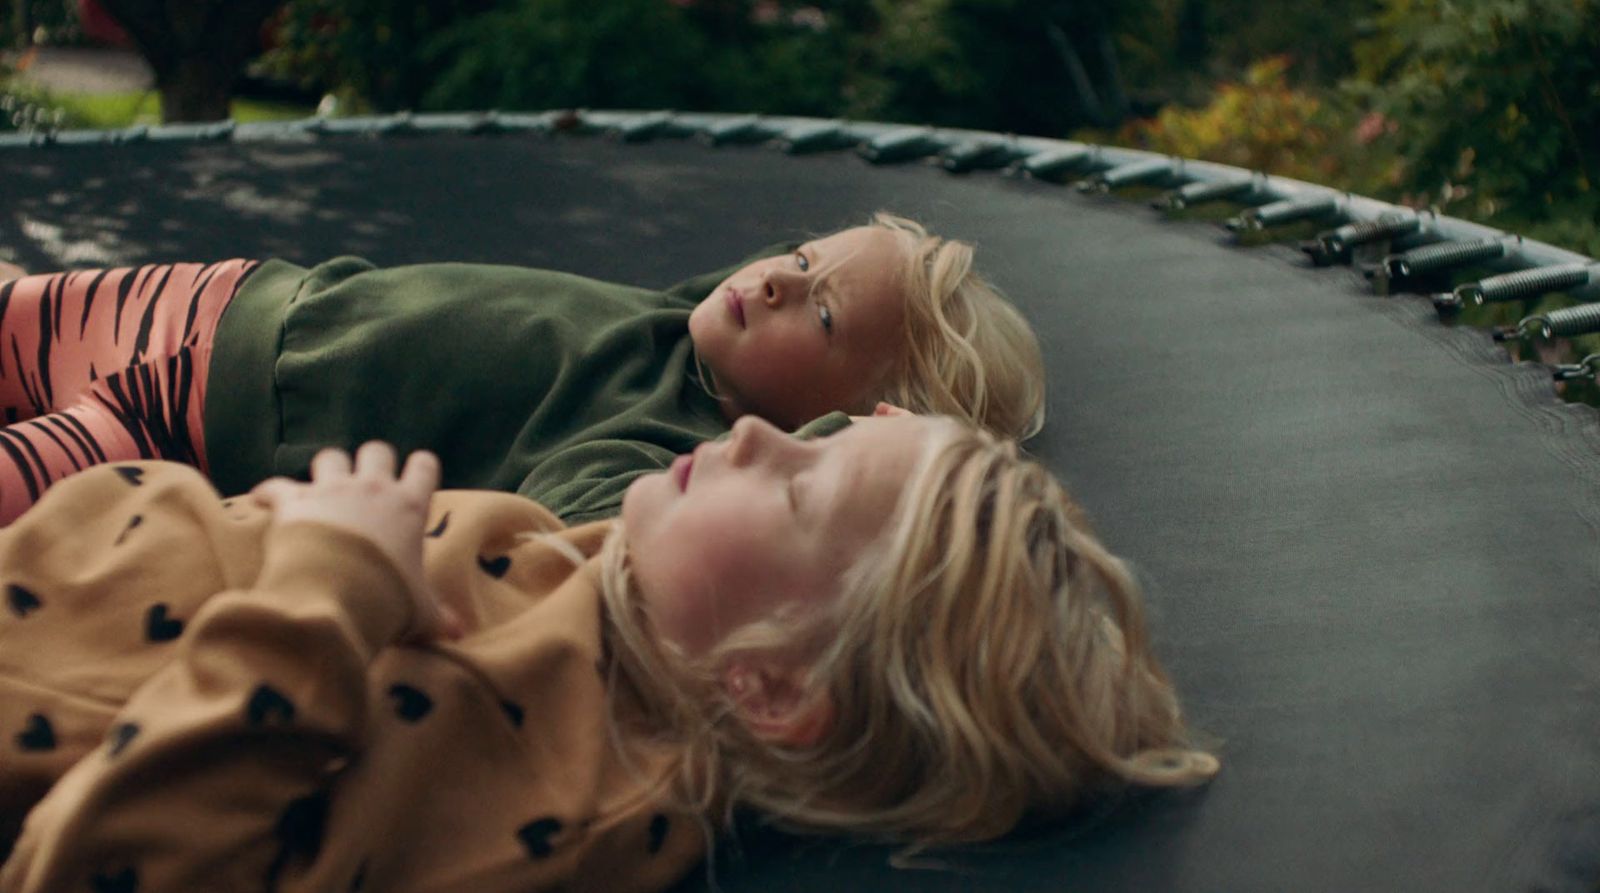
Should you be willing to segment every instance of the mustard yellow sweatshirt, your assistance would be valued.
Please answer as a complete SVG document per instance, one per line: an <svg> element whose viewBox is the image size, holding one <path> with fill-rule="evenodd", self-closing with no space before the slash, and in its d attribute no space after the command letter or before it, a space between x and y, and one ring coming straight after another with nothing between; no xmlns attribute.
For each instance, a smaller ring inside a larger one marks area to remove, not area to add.
<svg viewBox="0 0 1600 893"><path fill-rule="evenodd" d="M471 630L459 641L418 647L396 643L411 616L400 574L371 542L332 527L304 523L271 527L268 514L245 499L223 501L193 469L159 462L97 467L54 486L36 508L0 534L0 855L0 891L412 891L661 890L682 877L702 857L705 840L695 817L674 811L656 791L668 755L632 741L625 759L609 731L601 605L592 572L574 565L551 538L592 557L607 531L606 521L567 530L542 507L514 494L442 492L434 498L424 552L428 581Z"/></svg>

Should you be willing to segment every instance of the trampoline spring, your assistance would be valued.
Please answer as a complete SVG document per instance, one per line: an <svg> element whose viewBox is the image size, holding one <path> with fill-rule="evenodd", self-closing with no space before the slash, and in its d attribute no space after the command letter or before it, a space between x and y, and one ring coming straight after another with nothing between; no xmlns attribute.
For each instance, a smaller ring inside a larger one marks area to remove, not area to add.
<svg viewBox="0 0 1600 893"><path fill-rule="evenodd" d="M1463 242L1443 242L1419 247L1400 254L1392 254L1385 257L1382 264L1392 278L1403 278L1506 256L1507 241L1496 236Z"/></svg>
<svg viewBox="0 0 1600 893"><path fill-rule="evenodd" d="M232 119L226 121L189 124L167 124L150 128L144 137L152 142L199 142L224 140L232 136L236 124Z"/></svg>
<svg viewBox="0 0 1600 893"><path fill-rule="evenodd" d="M787 154L802 154L846 148L857 144L860 140L837 122L819 124L804 124L787 131L780 136L778 142Z"/></svg>
<svg viewBox="0 0 1600 893"><path fill-rule="evenodd" d="M1254 186L1254 178L1245 177L1233 179L1206 182L1202 181L1193 182L1169 191L1151 204L1158 209L1179 210L1205 203L1225 199L1248 191Z"/></svg>
<svg viewBox="0 0 1600 893"><path fill-rule="evenodd" d="M1517 300L1587 284L1590 279L1589 264L1571 263L1527 269L1491 277L1457 286L1454 292L1459 300L1480 305L1487 303Z"/></svg>
<svg viewBox="0 0 1600 893"><path fill-rule="evenodd" d="M1555 337L1570 337L1600 331L1600 303L1587 303L1542 314L1531 316L1521 321L1518 328L1525 332L1537 330L1540 336L1547 339Z"/></svg>
<svg viewBox="0 0 1600 893"><path fill-rule="evenodd" d="M499 110L491 109L485 111L478 115L474 116L465 128L463 132L469 135L476 135L491 134L500 131Z"/></svg>
<svg viewBox="0 0 1600 893"><path fill-rule="evenodd" d="M1386 213L1375 219L1352 222L1318 234L1316 238L1303 242L1300 247L1316 265L1321 266L1350 260L1353 248L1370 242L1387 239L1414 231L1420 226L1420 220L1413 214Z"/></svg>
<svg viewBox="0 0 1600 893"><path fill-rule="evenodd" d="M743 143L759 142L774 136L776 131L764 122L760 115L749 115L731 120L718 122L707 127L701 134L701 138L710 145L715 146Z"/></svg>
<svg viewBox="0 0 1600 893"><path fill-rule="evenodd" d="M858 150L860 156L872 164L887 164L917 159L938 153L946 147L947 141L934 137L932 128L906 128L878 136L862 144Z"/></svg>
<svg viewBox="0 0 1600 893"><path fill-rule="evenodd" d="M1074 187L1080 192L1106 193L1115 188L1172 175L1181 169L1182 161L1169 158L1152 158L1121 165L1093 174L1077 182Z"/></svg>
<svg viewBox="0 0 1600 893"><path fill-rule="evenodd" d="M613 132L620 141L626 143L645 142L667 132L672 125L673 117L670 112L662 111L644 115L618 123Z"/></svg>
<svg viewBox="0 0 1600 893"><path fill-rule="evenodd" d="M1000 168L1012 163L1023 154L1014 139L1000 140L979 140L968 141L951 146L942 153L940 163L949 173L963 173L974 170Z"/></svg>
<svg viewBox="0 0 1600 893"><path fill-rule="evenodd" d="M112 144L129 144L141 142L148 138L149 125L136 125L113 133Z"/></svg>
<svg viewBox="0 0 1600 893"><path fill-rule="evenodd" d="M1226 223L1227 228L1234 232L1257 231L1300 220L1324 216L1336 212L1339 206L1339 197L1334 194L1306 196L1278 201L1246 210Z"/></svg>
<svg viewBox="0 0 1600 893"><path fill-rule="evenodd" d="M303 132L319 136L345 136L349 135L384 136L413 132L420 128L412 111L402 111L392 116L343 118L320 115L305 119L301 128Z"/></svg>
<svg viewBox="0 0 1600 893"><path fill-rule="evenodd" d="M1088 146L1079 145L1034 153L1020 161L1020 170L1027 176L1043 180L1055 180L1063 177L1074 168L1093 160L1097 153L1094 149Z"/></svg>
<svg viewBox="0 0 1600 893"><path fill-rule="evenodd" d="M1371 220L1353 222L1319 234L1317 239L1328 253L1341 254L1356 246L1417 232L1421 225L1421 219L1414 214L1388 213Z"/></svg>
<svg viewBox="0 0 1600 893"><path fill-rule="evenodd" d="M1553 378L1557 381L1566 381L1581 378L1595 378L1600 371L1600 353L1592 353L1581 359L1578 363L1558 365L1552 368Z"/></svg>
<svg viewBox="0 0 1600 893"><path fill-rule="evenodd" d="M377 129L377 133L386 136L391 136L411 133L415 131L414 114L411 110L401 110L386 119L382 119Z"/></svg>

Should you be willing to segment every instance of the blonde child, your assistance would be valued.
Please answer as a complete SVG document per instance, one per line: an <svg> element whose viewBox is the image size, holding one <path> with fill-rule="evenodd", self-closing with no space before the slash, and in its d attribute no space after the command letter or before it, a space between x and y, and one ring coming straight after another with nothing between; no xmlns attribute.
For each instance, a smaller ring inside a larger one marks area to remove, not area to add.
<svg viewBox="0 0 1600 893"><path fill-rule="evenodd" d="M192 469L160 463L120 465L73 476L0 537L0 570L11 596L0 630L0 729L10 750L0 767L0 819L32 811L0 878L6 893L63 889L502 890L663 890L704 857L708 835L737 806L754 806L798 827L926 846L994 839L1025 814L1064 810L1092 794L1126 784L1194 785L1215 772L1215 759L1189 749L1175 695L1148 648L1137 589L1051 476L1012 447L946 418L870 418L826 439L798 440L753 417L630 487L620 520L567 528L530 501L491 492L433 492L439 469L431 455L413 454L396 477L396 455L382 444L318 454L309 484L270 480L245 499L221 503Z"/></svg>
<svg viewBox="0 0 1600 893"><path fill-rule="evenodd" d="M870 222L660 292L543 270L488 265L432 264L381 270L355 258L339 258L309 269L278 261L232 261L25 277L0 284L0 524L20 514L55 479L91 464L161 457L201 467L225 493L237 493L270 475L302 476L317 448L382 439L405 451L428 448L442 457L446 486L520 492L572 522L613 516L629 483L751 413L790 431L834 411L862 414L881 399L918 411L954 414L1009 436L1030 436L1043 419L1043 378L1037 343L1023 318L973 271L971 246L933 236L911 221L881 213ZM835 415L812 429L821 434L841 424Z"/></svg>

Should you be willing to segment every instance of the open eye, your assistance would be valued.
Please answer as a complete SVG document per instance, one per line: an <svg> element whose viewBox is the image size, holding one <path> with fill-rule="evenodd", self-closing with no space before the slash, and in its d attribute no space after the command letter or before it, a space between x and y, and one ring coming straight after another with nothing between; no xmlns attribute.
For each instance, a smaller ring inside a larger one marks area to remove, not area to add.
<svg viewBox="0 0 1600 893"><path fill-rule="evenodd" d="M826 306L818 304L818 311L819 320L826 333L831 334L833 327L833 320L831 312Z"/></svg>
<svg viewBox="0 0 1600 893"><path fill-rule="evenodd" d="M796 252L795 257L798 268L803 272L808 271L810 266L809 260L800 252Z"/></svg>

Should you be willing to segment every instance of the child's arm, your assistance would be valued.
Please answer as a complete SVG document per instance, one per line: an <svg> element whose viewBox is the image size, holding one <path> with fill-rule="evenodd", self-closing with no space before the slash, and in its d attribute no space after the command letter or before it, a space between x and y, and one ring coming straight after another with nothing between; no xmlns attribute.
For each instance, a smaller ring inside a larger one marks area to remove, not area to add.
<svg viewBox="0 0 1600 893"><path fill-rule="evenodd" d="M276 510L256 587L215 595L195 617L177 656L134 694L112 725L105 743L68 772L29 816L22 838L0 875L4 891L269 889L292 849L296 830L319 823L318 796L342 765L362 750L367 714L367 666L381 648L444 625L420 585L420 541L428 495L438 480L432 457L415 462L395 481L392 453L364 448L353 471L342 453L317 457L312 485L272 482L257 495Z"/></svg>

